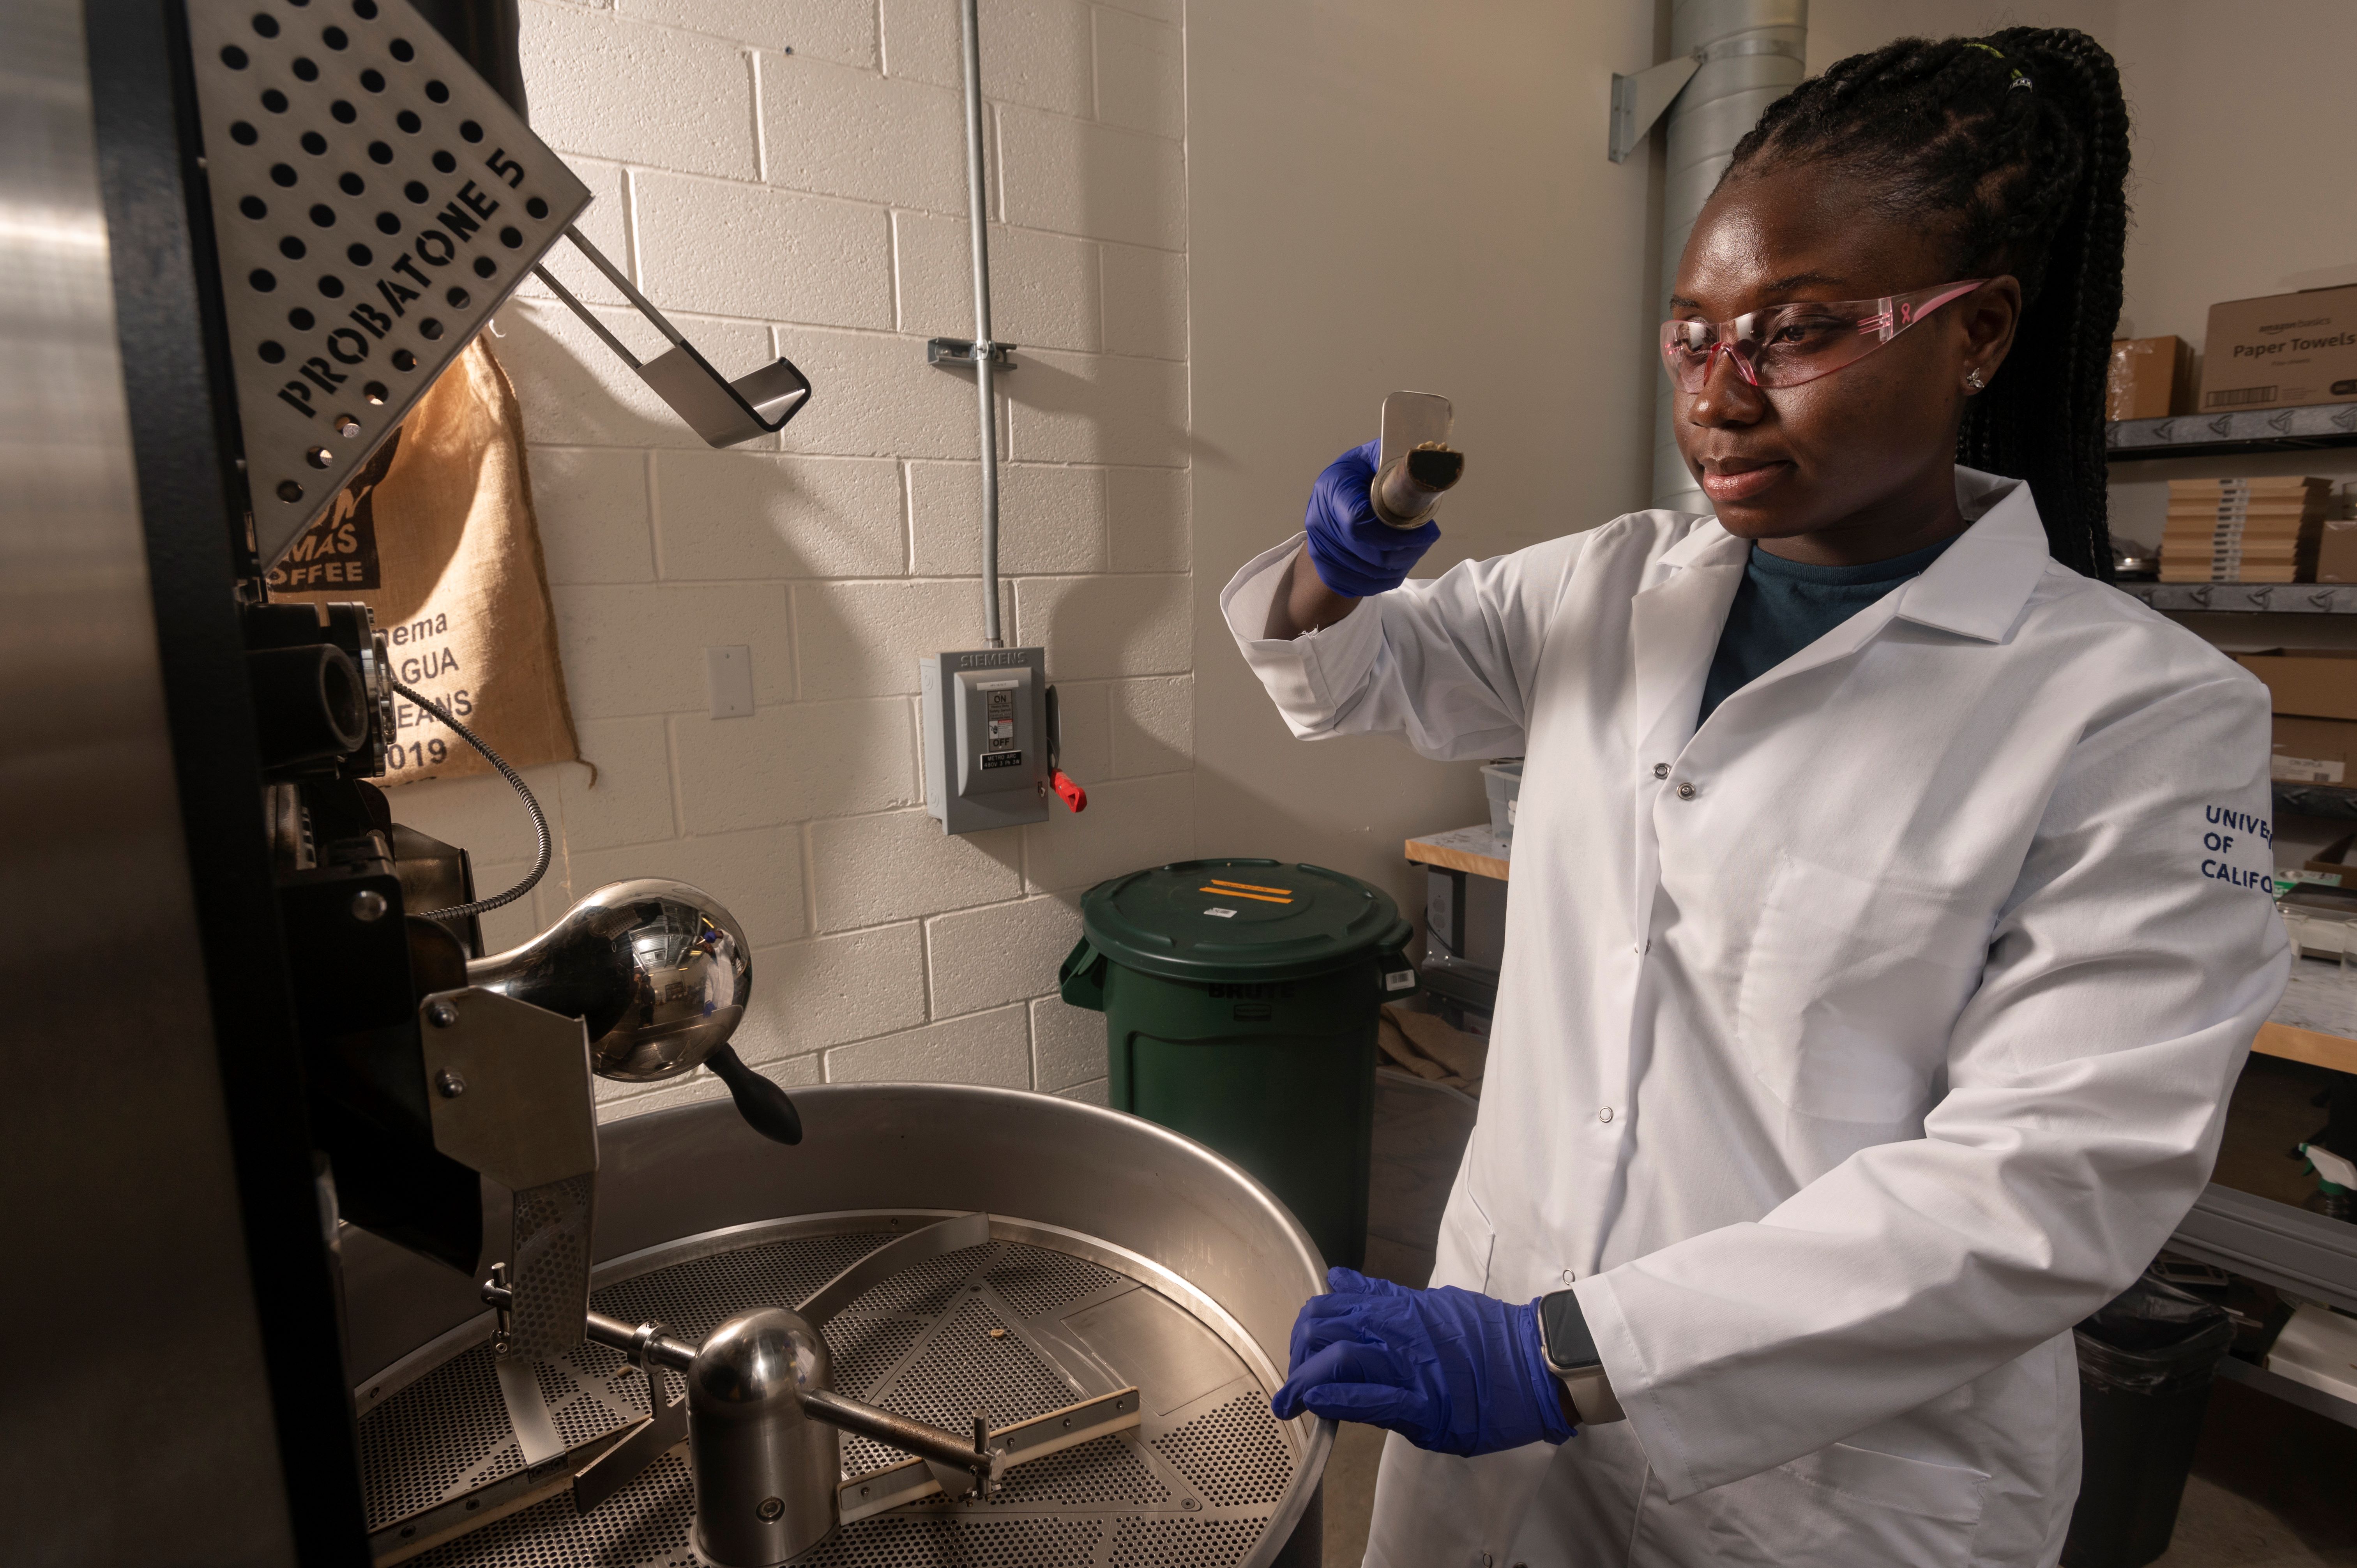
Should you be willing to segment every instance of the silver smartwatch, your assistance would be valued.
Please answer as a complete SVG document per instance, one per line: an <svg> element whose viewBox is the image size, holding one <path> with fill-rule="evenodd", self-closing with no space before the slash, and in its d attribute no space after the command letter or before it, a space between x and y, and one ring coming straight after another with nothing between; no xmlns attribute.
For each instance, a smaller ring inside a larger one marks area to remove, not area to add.
<svg viewBox="0 0 2357 1568"><path fill-rule="evenodd" d="M1538 1314L1543 1349L1550 1372L1565 1386L1579 1424L1604 1424L1625 1419L1573 1290L1562 1290L1541 1297Z"/></svg>

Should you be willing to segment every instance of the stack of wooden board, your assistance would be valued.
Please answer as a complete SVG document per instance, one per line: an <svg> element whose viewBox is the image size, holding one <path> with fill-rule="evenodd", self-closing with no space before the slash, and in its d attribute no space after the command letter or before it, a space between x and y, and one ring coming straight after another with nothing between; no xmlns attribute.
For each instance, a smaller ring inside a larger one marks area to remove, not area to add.
<svg viewBox="0 0 2357 1568"><path fill-rule="evenodd" d="M2162 545L2160 582L2292 583L2316 581L2318 551L2330 492L2330 480L2316 478L2282 477L2170 481L2169 505Z"/></svg>

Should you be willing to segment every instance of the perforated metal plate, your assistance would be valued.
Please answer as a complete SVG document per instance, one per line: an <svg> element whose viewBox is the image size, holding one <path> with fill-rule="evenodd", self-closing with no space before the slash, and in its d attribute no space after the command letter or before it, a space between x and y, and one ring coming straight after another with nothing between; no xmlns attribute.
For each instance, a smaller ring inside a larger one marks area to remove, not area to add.
<svg viewBox="0 0 2357 1568"><path fill-rule="evenodd" d="M510 1284L514 1294L511 1337L512 1352L538 1359L556 1353L579 1340L589 1286L589 1252L595 1195L595 1175L583 1175L515 1191L513 1196L514 1234Z"/></svg>
<svg viewBox="0 0 2357 1568"><path fill-rule="evenodd" d="M276 564L590 199L588 190L404 0L188 0L194 73L257 549L265 568Z"/></svg>
<svg viewBox="0 0 2357 1568"><path fill-rule="evenodd" d="M838 1388L899 1412L961 1430L975 1412L1001 1426L1136 1380L1146 1397L1143 1425L1011 1471L998 1494L953 1505L937 1499L846 1526L795 1563L823 1568L1234 1568L1257 1548L1300 1461L1297 1433L1273 1418L1253 1354L1167 1294L1115 1251L1002 1219L996 1240L912 1268L878 1283L827 1325ZM872 1216L821 1226L794 1222L673 1244L616 1279L601 1273L596 1306L630 1322L657 1317L694 1339L748 1305L792 1303L900 1230L931 1217ZM371 1524L375 1529L518 1467L485 1345L466 1348L371 1410L361 1421ZM414 1559L428 1568L695 1568L689 1471L674 1455L584 1519L562 1496ZM577 1444L644 1413L644 1383L616 1351L587 1345L539 1369L544 1394L565 1437ZM861 1438L844 1441L845 1475L856 1477L901 1456Z"/></svg>

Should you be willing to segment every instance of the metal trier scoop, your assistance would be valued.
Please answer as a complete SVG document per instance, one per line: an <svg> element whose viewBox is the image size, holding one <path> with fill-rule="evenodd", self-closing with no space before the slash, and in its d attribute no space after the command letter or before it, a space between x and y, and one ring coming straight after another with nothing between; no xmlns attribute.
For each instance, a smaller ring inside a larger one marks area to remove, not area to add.
<svg viewBox="0 0 2357 1568"><path fill-rule="evenodd" d="M1389 526L1405 530L1420 526L1431 514L1442 494L1458 483L1464 472L1465 456L1449 446L1453 424L1453 406L1448 399L1436 394L1402 390L1387 395L1383 404L1379 456L1369 496L1377 518Z"/></svg>

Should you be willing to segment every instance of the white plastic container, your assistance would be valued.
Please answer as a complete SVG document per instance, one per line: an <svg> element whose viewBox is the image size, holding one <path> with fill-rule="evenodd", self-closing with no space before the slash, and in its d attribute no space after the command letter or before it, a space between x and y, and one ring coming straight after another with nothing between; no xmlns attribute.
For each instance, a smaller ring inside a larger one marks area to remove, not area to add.
<svg viewBox="0 0 2357 1568"><path fill-rule="evenodd" d="M2303 1305L2297 1309L2271 1348L2266 1365L2268 1370L2344 1401L2357 1401L2357 1321L2336 1315L2319 1305Z"/></svg>
<svg viewBox="0 0 2357 1568"><path fill-rule="evenodd" d="M1489 800L1491 832L1500 840L1510 842L1512 836L1523 764L1522 759L1514 758L1483 765L1480 769Z"/></svg>

